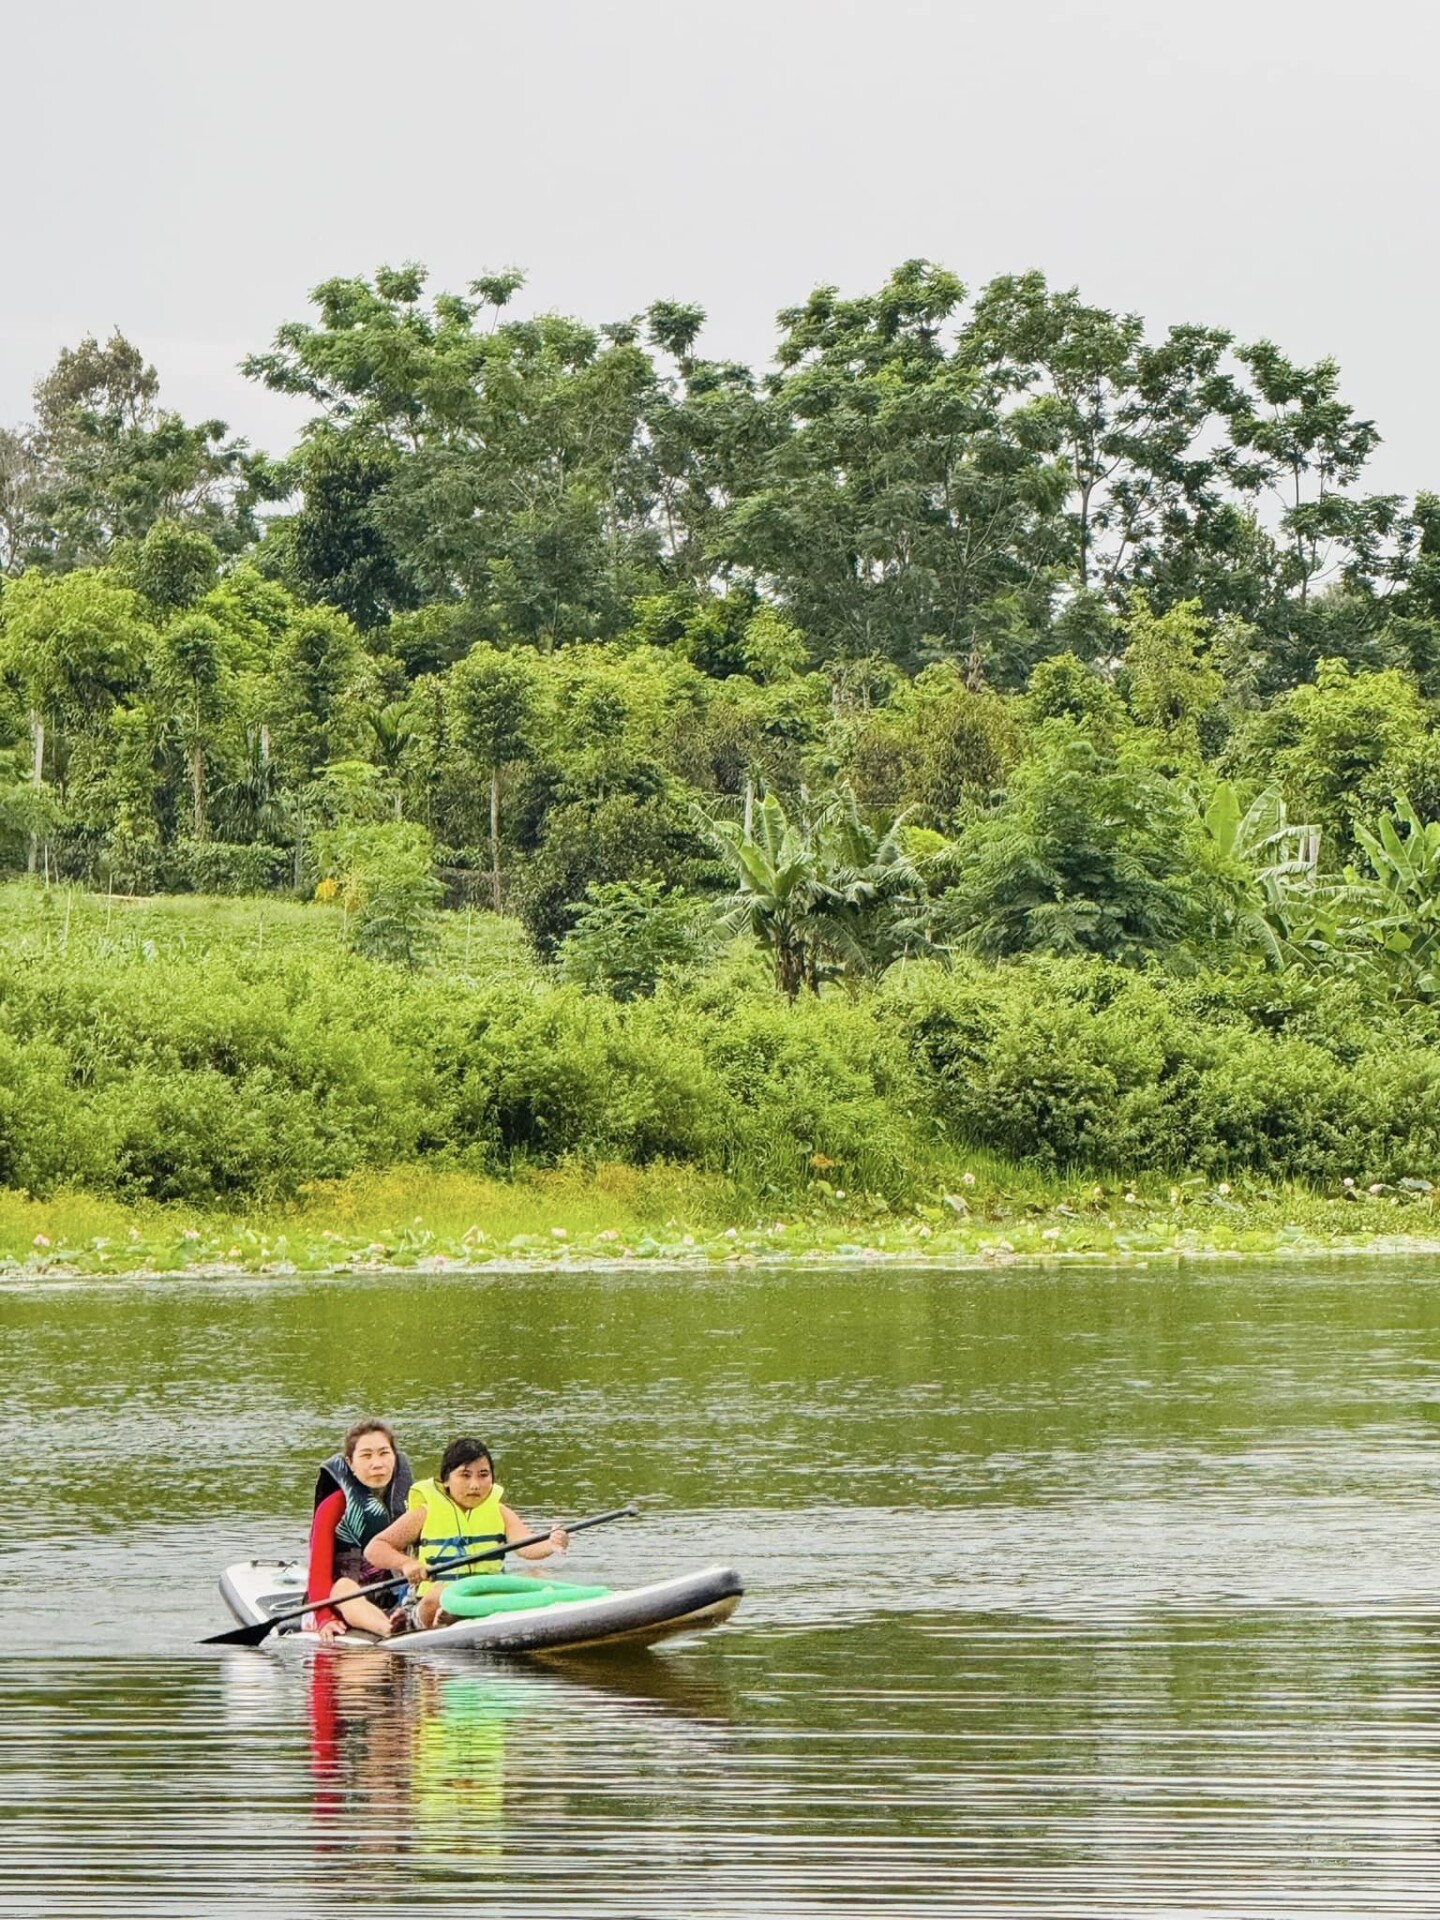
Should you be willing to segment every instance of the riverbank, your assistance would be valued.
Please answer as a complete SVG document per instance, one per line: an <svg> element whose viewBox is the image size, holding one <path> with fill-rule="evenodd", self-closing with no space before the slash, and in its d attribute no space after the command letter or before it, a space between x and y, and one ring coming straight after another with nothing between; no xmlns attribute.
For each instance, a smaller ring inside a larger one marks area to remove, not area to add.
<svg viewBox="0 0 1440 1920"><path fill-rule="evenodd" d="M978 1157L952 1188L908 1212L836 1191L816 1194L805 1208L756 1209L722 1179L675 1166L567 1168L508 1182L415 1166L310 1185L293 1205L221 1212L173 1204L136 1206L73 1193L42 1200L0 1189L0 1271L40 1275L261 1273L509 1267L544 1269L631 1261L744 1266L779 1260L977 1263L1071 1259L1135 1260L1332 1252L1440 1252L1440 1196L1422 1182L1329 1192L1243 1181L1046 1179L1030 1170Z"/></svg>

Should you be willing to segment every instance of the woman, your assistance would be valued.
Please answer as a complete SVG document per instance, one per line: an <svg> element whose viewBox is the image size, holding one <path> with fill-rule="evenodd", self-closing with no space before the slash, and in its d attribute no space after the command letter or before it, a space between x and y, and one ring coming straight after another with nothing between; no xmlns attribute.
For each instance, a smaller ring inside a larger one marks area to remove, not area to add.
<svg viewBox="0 0 1440 1920"><path fill-rule="evenodd" d="M404 1514L413 1476L408 1460L397 1450L392 1429L379 1419L367 1419L354 1426L344 1438L342 1450L324 1464L317 1478L306 1597L317 1604L314 1618L321 1639L329 1644L345 1632L348 1625L383 1639L391 1632L390 1609L363 1597L346 1599L360 1588L384 1578L383 1571L369 1562L365 1552L371 1541Z"/></svg>

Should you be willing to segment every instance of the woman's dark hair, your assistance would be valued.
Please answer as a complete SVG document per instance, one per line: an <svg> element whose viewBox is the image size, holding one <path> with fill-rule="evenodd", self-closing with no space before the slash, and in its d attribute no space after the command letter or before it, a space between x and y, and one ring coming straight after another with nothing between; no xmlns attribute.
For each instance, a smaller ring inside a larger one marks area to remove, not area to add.
<svg viewBox="0 0 1440 1920"><path fill-rule="evenodd" d="M451 1441L443 1453L437 1477L441 1484L447 1482L452 1471L482 1459L490 1465L493 1475L494 1467L493 1457L488 1447L478 1439L471 1437L459 1437Z"/></svg>
<svg viewBox="0 0 1440 1920"><path fill-rule="evenodd" d="M362 1420L351 1428L345 1436L342 1446L344 1457L348 1461L352 1460L355 1448L361 1438L370 1433L379 1432L385 1435L392 1449L398 1453L394 1433L386 1422L377 1418Z"/></svg>

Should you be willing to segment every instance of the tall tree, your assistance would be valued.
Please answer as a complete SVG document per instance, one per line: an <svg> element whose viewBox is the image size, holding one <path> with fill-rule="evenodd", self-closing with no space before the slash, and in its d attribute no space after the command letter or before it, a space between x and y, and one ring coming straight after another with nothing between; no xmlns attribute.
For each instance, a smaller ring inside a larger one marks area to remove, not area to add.
<svg viewBox="0 0 1440 1920"><path fill-rule="evenodd" d="M1211 443L1215 427L1235 398L1235 385L1221 364L1231 336L1221 330L1197 326L1175 326L1157 346L1146 344L1142 318L1083 303L1075 289L1052 291L1041 273L1000 277L982 289L961 339L960 352L1014 395L1030 436L1063 459L1070 484L1071 576L1082 593L1093 585L1119 598L1183 526L1193 535L1221 509L1220 472Z"/></svg>
<svg viewBox="0 0 1440 1920"><path fill-rule="evenodd" d="M10 566L33 564L60 571L101 562L120 540L140 540L157 521L170 520L207 534L222 551L235 552L255 536L253 508L262 468L217 419L192 424L159 404L159 377L136 347L117 331L103 346L92 336L66 350L35 389L35 424L20 438L22 478Z"/></svg>
<svg viewBox="0 0 1440 1920"><path fill-rule="evenodd" d="M321 410L294 462L306 499L297 522L296 557L317 590L346 592L358 618L366 615L354 596L361 587L381 610L403 603L392 576L399 567L408 591L441 600L464 595L480 609L491 631L544 643L621 632L634 594L654 585L658 540L652 524L653 488L640 422L655 370L629 324L596 330L555 314L520 322L500 318L521 280L516 274L481 277L464 297L445 293L427 301L421 268L383 269L372 280L334 280L316 290L319 324L292 323L280 330L274 351L247 361L246 371L277 390L308 396ZM322 529L335 551L315 552Z"/></svg>
<svg viewBox="0 0 1440 1920"><path fill-rule="evenodd" d="M1002 384L947 345L947 329L965 294L959 280L926 262L912 260L874 295L842 300L833 288L819 288L804 306L783 312L778 371L765 383L765 444L741 476L717 543L721 555L765 584L822 654L919 662L929 653L967 654L979 643L985 608L1007 596L1019 596L1036 633L1048 626L1053 571L1062 556L1060 515L1069 475L1050 447L1006 411ZM1009 663L1022 677L1029 660Z"/></svg>
<svg viewBox="0 0 1440 1920"><path fill-rule="evenodd" d="M537 676L531 660L523 652L504 652L480 645L453 668L450 677L451 700L455 718L453 737L462 751L487 774L489 786L489 832L493 908L498 914L504 902L500 850L500 785L503 768L532 754L540 708Z"/></svg>
<svg viewBox="0 0 1440 1920"><path fill-rule="evenodd" d="M156 657L156 684L172 711L189 771L191 790L191 835L197 842L208 839L206 767L212 736L230 709L228 680L232 664L227 656L225 628L212 615L197 611L176 615L160 634Z"/></svg>
<svg viewBox="0 0 1440 1920"><path fill-rule="evenodd" d="M53 579L33 570L7 585L3 603L3 670L19 685L28 711L31 740L31 784L38 791L45 786L48 741L51 760L56 756L51 734L58 727L71 734L102 726L110 709L137 681L147 634L137 596L102 573L86 569ZM36 845L32 841L30 867L36 865Z"/></svg>

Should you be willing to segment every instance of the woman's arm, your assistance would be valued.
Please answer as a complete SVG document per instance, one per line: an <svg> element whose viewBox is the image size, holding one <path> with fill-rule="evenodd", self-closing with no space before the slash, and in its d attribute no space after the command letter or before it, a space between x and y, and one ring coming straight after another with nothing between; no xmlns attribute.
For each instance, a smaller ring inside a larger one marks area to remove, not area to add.
<svg viewBox="0 0 1440 1920"><path fill-rule="evenodd" d="M365 1558L381 1570L403 1572L412 1583L424 1576L424 1567L420 1559L404 1551L418 1543L425 1526L426 1510L423 1506L411 1509L368 1542L365 1549Z"/></svg>
<svg viewBox="0 0 1440 1920"><path fill-rule="evenodd" d="M338 1490L319 1503L314 1512L310 1539L306 1599L315 1602L328 1599L335 1581L334 1560L335 1528L344 1511L345 1502L343 1493ZM317 1627L338 1620L339 1616L331 1608L317 1607L315 1617Z"/></svg>
<svg viewBox="0 0 1440 1920"><path fill-rule="evenodd" d="M519 1550L519 1557L531 1560L543 1560L558 1552L564 1552L569 1546L568 1532L557 1526L551 1530L549 1541ZM501 1511L504 1520L507 1540L514 1541L526 1538L530 1530L514 1510L502 1504Z"/></svg>

